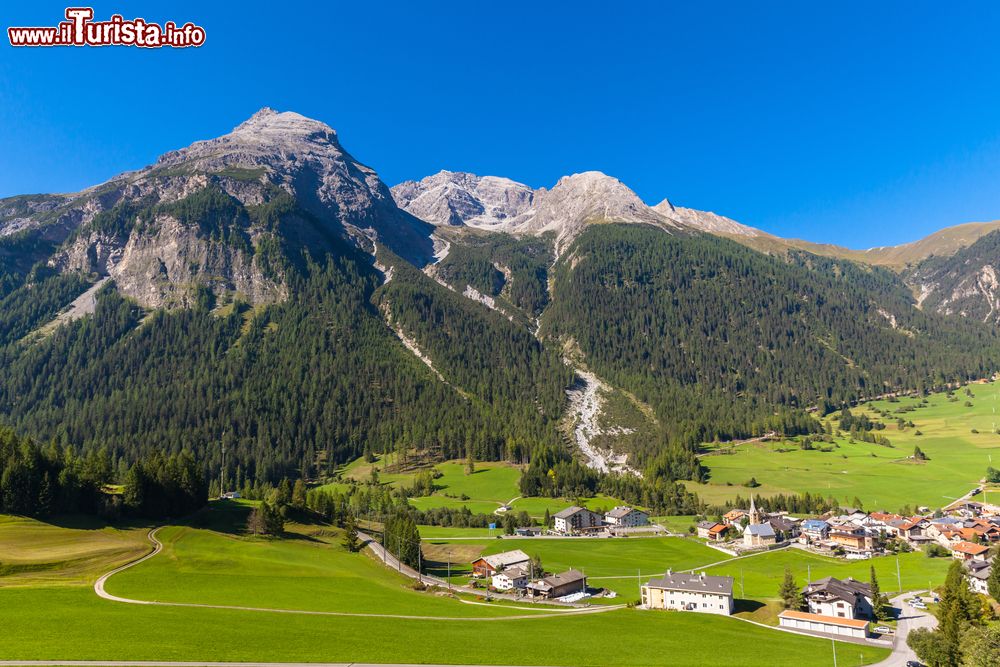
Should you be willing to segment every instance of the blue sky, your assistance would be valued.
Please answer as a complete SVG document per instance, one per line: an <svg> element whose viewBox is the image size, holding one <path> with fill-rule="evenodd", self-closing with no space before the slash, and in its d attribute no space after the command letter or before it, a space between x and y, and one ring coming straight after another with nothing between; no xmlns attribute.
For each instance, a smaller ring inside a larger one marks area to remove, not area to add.
<svg viewBox="0 0 1000 667"><path fill-rule="evenodd" d="M207 44L199 49L71 48L17 50L0 45L0 197L28 192L72 191L147 164L165 151L226 132L264 105L300 112L333 125L346 148L391 184L446 169L502 175L536 186L551 186L561 175L594 168L619 177L651 205L666 197L679 204L716 211L780 235L861 247L903 242L955 223L1000 218L1000 51L995 45L1000 16L998 3L883 2L801 3L399 2L243 2L235 14L218 2L93 2L98 20L116 13L156 21L194 22L207 28ZM55 25L67 5L35 0L3 3L3 25Z"/></svg>

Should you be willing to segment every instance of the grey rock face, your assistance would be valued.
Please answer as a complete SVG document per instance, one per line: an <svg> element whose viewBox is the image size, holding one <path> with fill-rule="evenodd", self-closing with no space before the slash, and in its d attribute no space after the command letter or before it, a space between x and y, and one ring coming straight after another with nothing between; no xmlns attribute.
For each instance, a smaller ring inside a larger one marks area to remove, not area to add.
<svg viewBox="0 0 1000 667"><path fill-rule="evenodd" d="M113 277L120 291L148 307L188 305L198 284L210 287L216 292L235 294L254 303L270 303L288 296L283 278L261 268L253 248L266 232L247 222L244 244L228 244L199 231L197 223L185 225L171 215L158 215L152 224L126 225L127 233L95 229L90 223L101 213L126 204L148 212L158 205L180 201L210 186L219 189L246 206L257 206L273 198L279 188L290 194L311 219L298 219L300 230L291 229L305 244L338 237L356 243L368 252L376 240L420 267L433 256L432 226L399 209L386 186L372 169L358 162L342 148L331 127L292 112L279 113L266 107L228 134L163 155L156 163L140 170L124 173L104 184L73 195L22 197L0 201L0 236L28 229L62 246L49 261L55 267Z"/></svg>
<svg viewBox="0 0 1000 667"><path fill-rule="evenodd" d="M489 176L480 177L470 173L442 171L419 181L407 181L391 188L391 193L400 207L421 219L436 225L461 225L490 229L509 229L533 215L534 192L529 186L504 178Z"/></svg>
<svg viewBox="0 0 1000 667"><path fill-rule="evenodd" d="M539 235L552 232L555 236L557 248L565 248L588 224L606 222L648 223L670 230L680 228L681 224L645 205L637 195L617 179L595 171L563 177L551 190L534 190L523 184L504 178L443 171L419 181L407 181L392 188L392 193L399 206L420 218L436 225L466 226L518 234Z"/></svg>
<svg viewBox="0 0 1000 667"><path fill-rule="evenodd" d="M676 207L666 199L653 207L656 211L687 226L709 233L736 236L757 237L763 235L761 231L728 218L714 213L681 207Z"/></svg>

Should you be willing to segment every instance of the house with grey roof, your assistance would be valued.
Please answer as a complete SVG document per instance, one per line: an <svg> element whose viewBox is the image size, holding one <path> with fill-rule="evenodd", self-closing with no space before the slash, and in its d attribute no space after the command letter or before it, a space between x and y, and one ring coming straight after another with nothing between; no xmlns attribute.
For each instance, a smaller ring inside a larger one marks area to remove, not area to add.
<svg viewBox="0 0 1000 667"><path fill-rule="evenodd" d="M872 593L869 584L849 577L843 580L827 577L806 585L802 591L803 597L810 613L829 617L853 619L872 617L873 609Z"/></svg>
<svg viewBox="0 0 1000 667"><path fill-rule="evenodd" d="M725 615L731 615L734 609L733 588L733 578L726 576L711 576L703 572L699 574L688 574L674 573L669 570L663 577L652 579L641 588L643 608L698 612Z"/></svg>
<svg viewBox="0 0 1000 667"><path fill-rule="evenodd" d="M585 593L587 589L586 577L583 573L572 569L563 573L549 576L537 581L527 584L526 589L529 596L554 599L578 593Z"/></svg>

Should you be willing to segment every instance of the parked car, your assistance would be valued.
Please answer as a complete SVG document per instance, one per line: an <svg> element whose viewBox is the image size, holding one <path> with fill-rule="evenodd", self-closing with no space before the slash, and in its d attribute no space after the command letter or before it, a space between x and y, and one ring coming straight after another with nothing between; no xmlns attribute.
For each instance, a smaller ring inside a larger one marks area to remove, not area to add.
<svg viewBox="0 0 1000 667"><path fill-rule="evenodd" d="M884 626L879 626L875 628L875 632L882 634L889 634L893 633L892 627Z"/></svg>
<svg viewBox="0 0 1000 667"><path fill-rule="evenodd" d="M907 661L906 666L907 667L923 667L925 666L921 663L914 661L910 660L912 661Z"/></svg>

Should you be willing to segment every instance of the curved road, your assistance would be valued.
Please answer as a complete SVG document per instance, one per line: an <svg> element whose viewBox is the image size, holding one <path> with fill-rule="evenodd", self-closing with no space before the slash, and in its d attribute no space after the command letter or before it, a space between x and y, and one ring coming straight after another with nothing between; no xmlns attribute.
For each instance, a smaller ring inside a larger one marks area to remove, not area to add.
<svg viewBox="0 0 1000 667"><path fill-rule="evenodd" d="M386 614L359 612L345 612L287 609L196 603L166 602L134 599L117 596L109 593L105 590L106 583L110 577L150 559L162 551L163 545L156 537L159 527L150 531L148 538L153 545L153 550L144 556L119 567L101 576L94 584L94 591L101 598L116 602L130 604L193 608L201 608L321 616L379 618L388 618L408 620L455 621L474 622L520 620L561 617L601 613L620 609L625 605L614 605L564 609L552 609L536 613L489 617L453 617L420 615ZM0 665L8 664L0 661Z"/></svg>
<svg viewBox="0 0 1000 667"><path fill-rule="evenodd" d="M894 642L893 651L890 657L872 666L873 667L905 667L907 661L919 661L918 657L908 646L906 640L909 633L919 628L934 629L937 625L937 619L929 611L914 609L903 601L907 598L915 597L913 593L899 595L891 600L892 606L900 610Z"/></svg>

